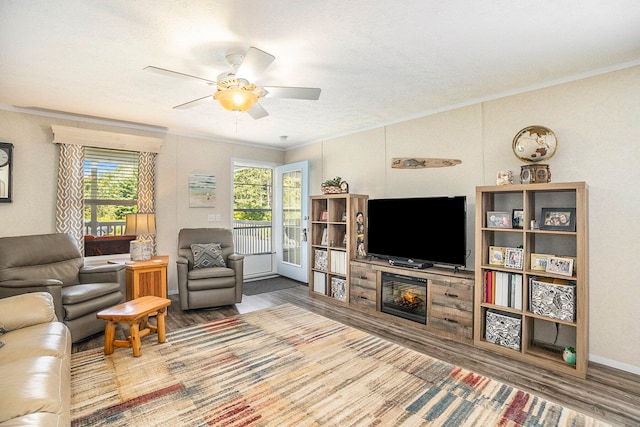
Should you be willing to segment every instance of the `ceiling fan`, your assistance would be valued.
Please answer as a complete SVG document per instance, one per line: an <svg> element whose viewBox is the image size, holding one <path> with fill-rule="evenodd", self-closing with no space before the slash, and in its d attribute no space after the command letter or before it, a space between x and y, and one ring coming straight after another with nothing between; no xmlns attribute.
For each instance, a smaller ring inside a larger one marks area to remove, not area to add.
<svg viewBox="0 0 640 427"><path fill-rule="evenodd" d="M321 88L269 86L257 86L253 81L275 60L275 56L251 46L245 55L237 54L231 54L226 56L227 61L232 68L228 71L221 73L215 81L157 67L147 66L144 70L162 75L199 81L207 84L216 88L215 93L172 107L176 109L183 109L190 108L215 99L227 110L246 112L254 119L259 119L269 114L257 101L261 98L280 98L314 100L319 99Z"/></svg>

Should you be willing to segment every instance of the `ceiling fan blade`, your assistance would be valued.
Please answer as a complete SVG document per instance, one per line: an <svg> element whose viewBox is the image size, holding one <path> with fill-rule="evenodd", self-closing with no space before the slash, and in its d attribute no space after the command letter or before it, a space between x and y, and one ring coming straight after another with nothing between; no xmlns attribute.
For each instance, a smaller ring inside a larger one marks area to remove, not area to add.
<svg viewBox="0 0 640 427"><path fill-rule="evenodd" d="M166 76L179 78L192 80L195 79L201 82L205 83L209 85L216 85L216 82L206 79L186 74L157 67L151 66L146 66L143 70L157 74Z"/></svg>
<svg viewBox="0 0 640 427"><path fill-rule="evenodd" d="M173 107L173 109L186 109L190 108L206 103L210 102L213 98L212 94L207 96L190 101Z"/></svg>
<svg viewBox="0 0 640 427"><path fill-rule="evenodd" d="M269 115L267 111L257 102L253 104L253 105L247 112L252 118L256 120L265 117Z"/></svg>
<svg viewBox="0 0 640 427"><path fill-rule="evenodd" d="M269 66L275 59L275 56L274 56L254 47L250 47L245 56L236 73L236 77L245 79L250 82L254 82Z"/></svg>
<svg viewBox="0 0 640 427"><path fill-rule="evenodd" d="M292 87L262 86L268 92L265 96L265 98L278 98L297 99L314 100L318 100L322 89L318 88Z"/></svg>

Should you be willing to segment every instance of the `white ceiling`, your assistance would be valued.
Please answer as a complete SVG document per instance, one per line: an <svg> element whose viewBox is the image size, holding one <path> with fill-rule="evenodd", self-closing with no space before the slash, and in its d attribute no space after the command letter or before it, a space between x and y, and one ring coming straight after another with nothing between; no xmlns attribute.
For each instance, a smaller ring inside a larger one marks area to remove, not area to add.
<svg viewBox="0 0 640 427"><path fill-rule="evenodd" d="M640 64L640 1L634 0L392 0L315 0L0 0L0 108L20 111L61 112L163 128L169 132L285 148L381 126L481 101ZM261 99L260 103L271 115L259 120L224 110L215 101L186 110L175 110L171 107L211 94L209 86L142 71L145 66L152 65L213 80L228 67L224 56L229 53L244 53L251 45L275 55L276 60L255 82L262 85L321 87L320 100Z"/></svg>

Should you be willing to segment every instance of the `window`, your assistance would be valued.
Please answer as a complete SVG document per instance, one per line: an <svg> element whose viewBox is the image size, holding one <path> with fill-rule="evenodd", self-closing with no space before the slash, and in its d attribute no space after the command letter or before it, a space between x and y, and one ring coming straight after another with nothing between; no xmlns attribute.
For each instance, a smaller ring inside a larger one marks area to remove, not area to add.
<svg viewBox="0 0 640 427"><path fill-rule="evenodd" d="M245 255L272 253L272 232L273 172L271 168L235 164L234 169L234 219L233 223L235 248L237 253Z"/></svg>
<svg viewBox="0 0 640 427"><path fill-rule="evenodd" d="M139 152L85 147L84 158L84 214L85 256L90 256L129 253L129 242L137 236L123 236L125 227L125 217L127 213L137 213Z"/></svg>

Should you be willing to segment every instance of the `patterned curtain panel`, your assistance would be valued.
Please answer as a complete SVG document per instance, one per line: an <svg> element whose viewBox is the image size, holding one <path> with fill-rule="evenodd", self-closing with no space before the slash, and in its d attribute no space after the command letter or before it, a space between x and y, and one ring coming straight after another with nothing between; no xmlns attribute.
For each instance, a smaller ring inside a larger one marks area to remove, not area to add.
<svg viewBox="0 0 640 427"><path fill-rule="evenodd" d="M139 213L155 213L155 165L156 153L152 152L140 152L138 174L138 197L137 208ZM155 235L142 235L141 238L153 241L152 242L152 255L156 255L156 242Z"/></svg>
<svg viewBox="0 0 640 427"><path fill-rule="evenodd" d="M60 148L57 191L56 222L56 231L62 233L67 233L76 239L79 250L84 254L84 202L83 175L84 147L79 145L62 144L58 144Z"/></svg>

